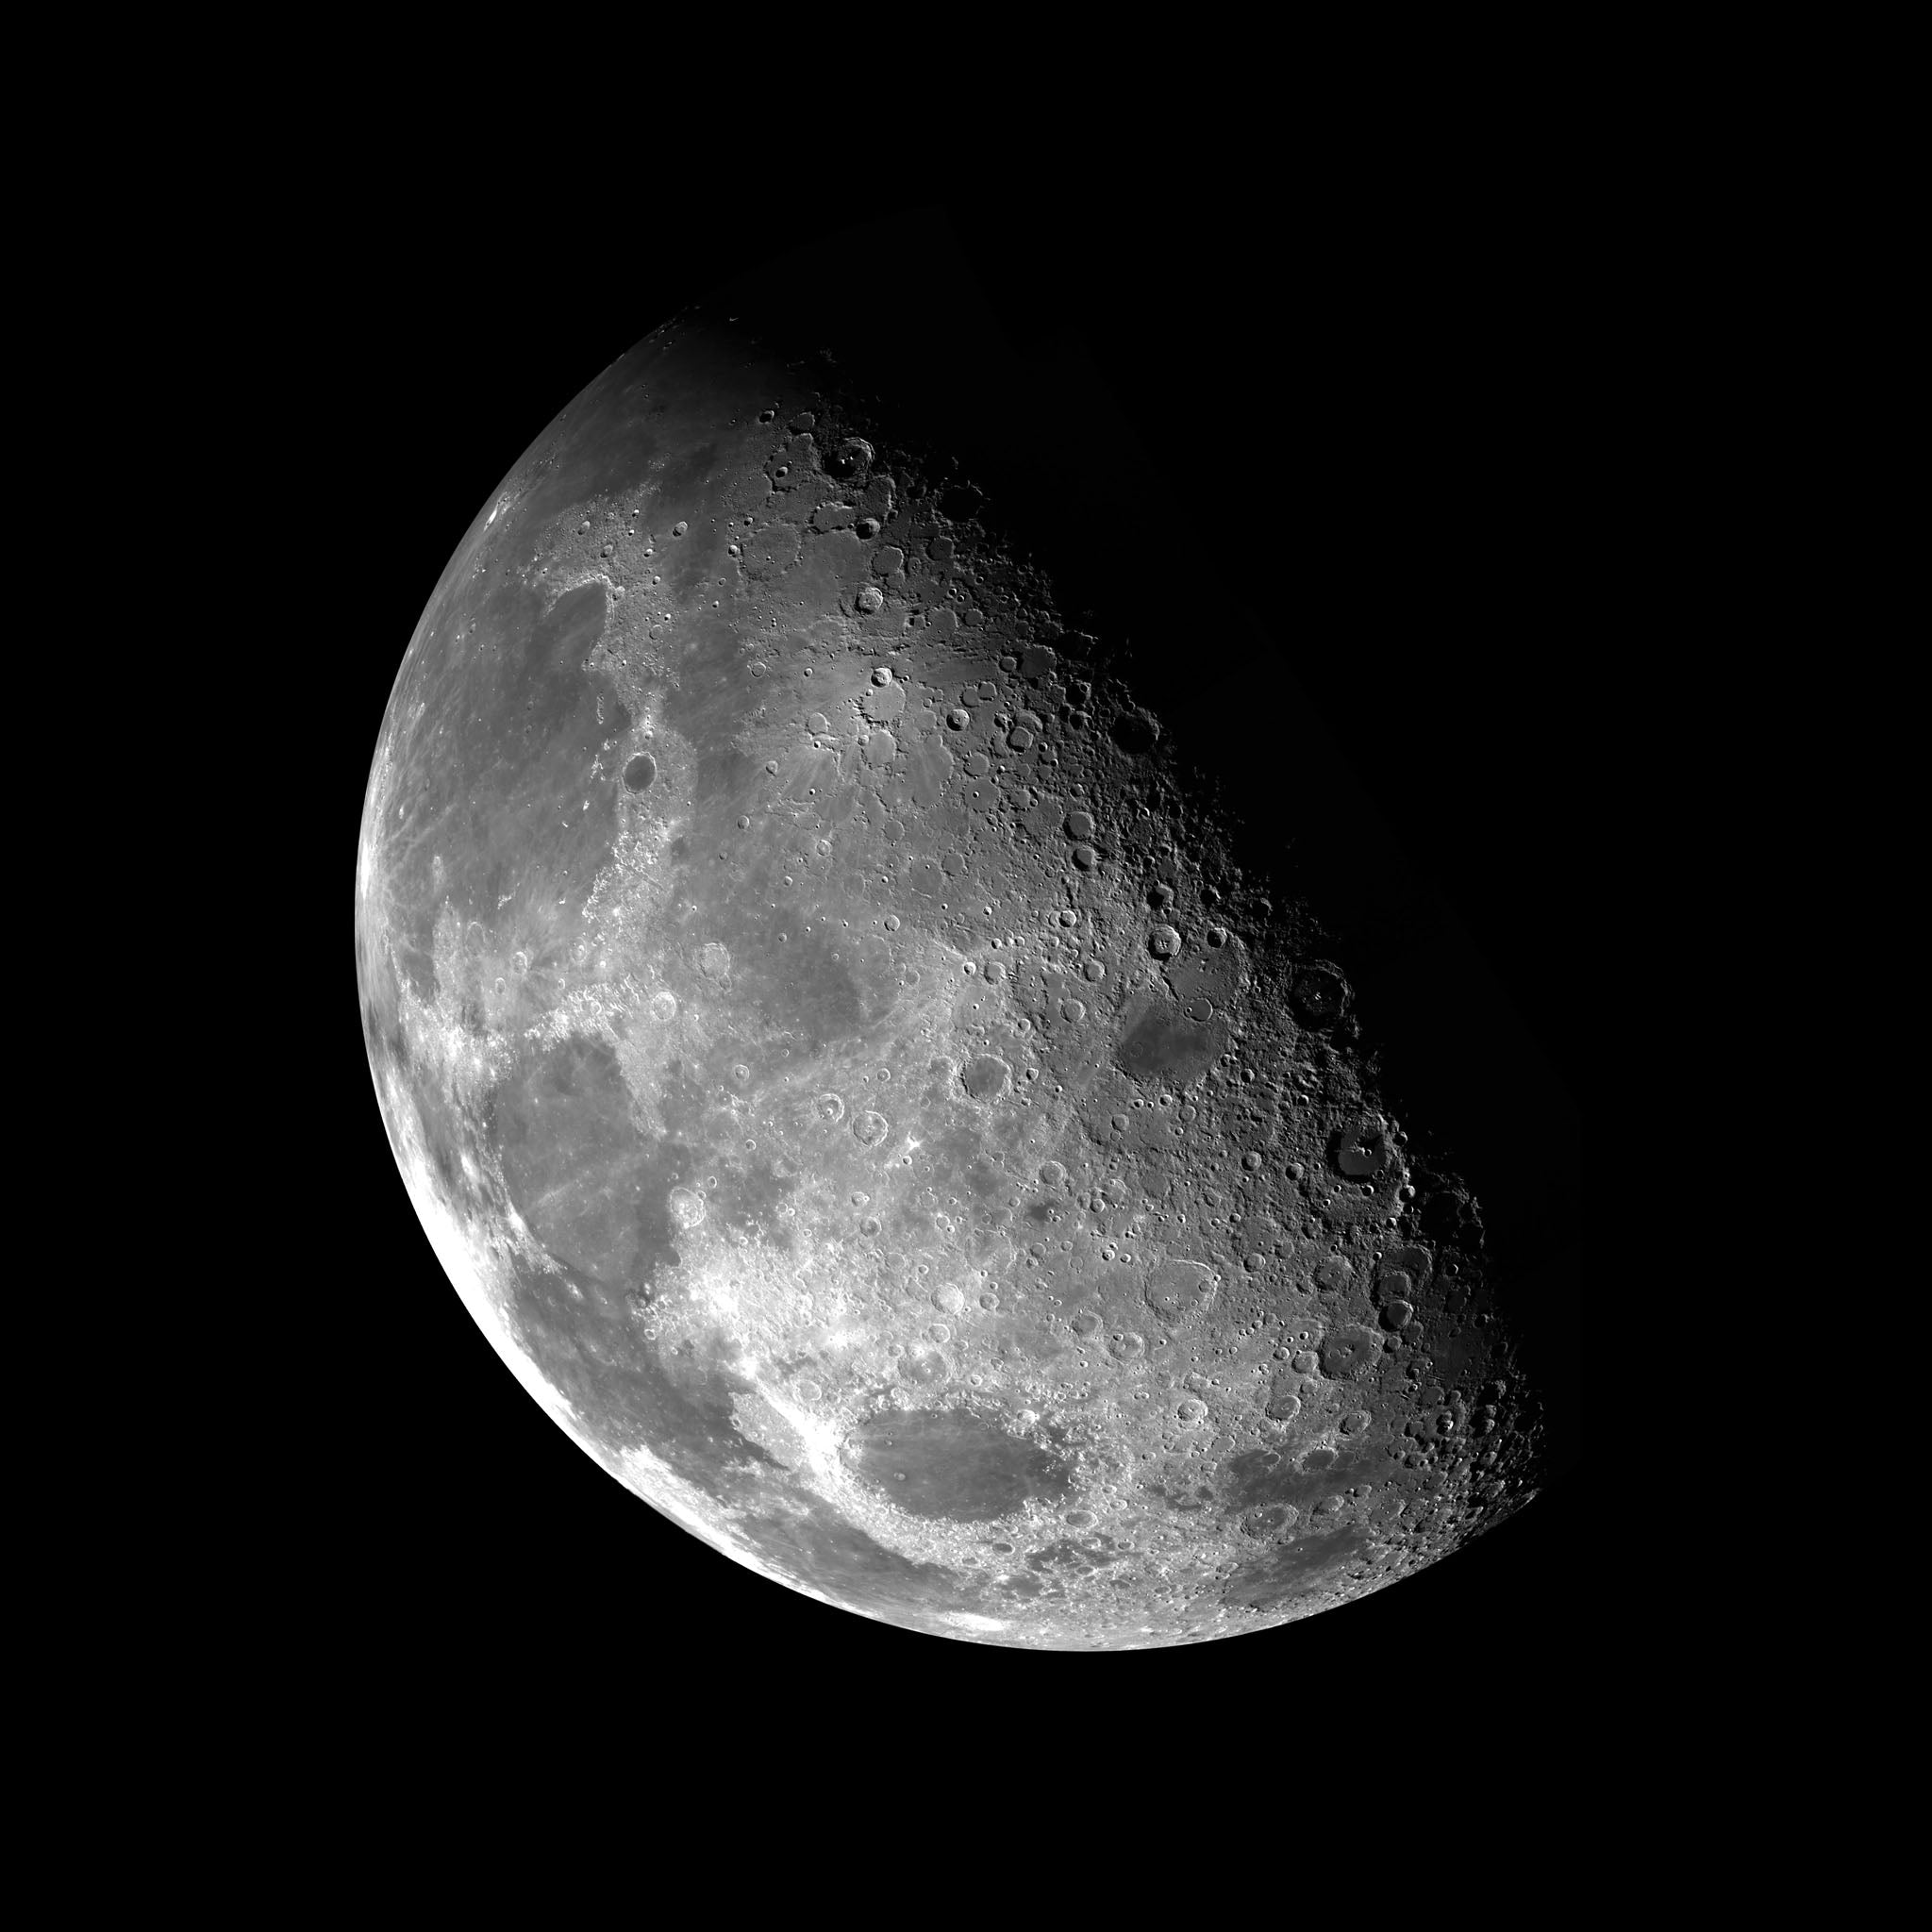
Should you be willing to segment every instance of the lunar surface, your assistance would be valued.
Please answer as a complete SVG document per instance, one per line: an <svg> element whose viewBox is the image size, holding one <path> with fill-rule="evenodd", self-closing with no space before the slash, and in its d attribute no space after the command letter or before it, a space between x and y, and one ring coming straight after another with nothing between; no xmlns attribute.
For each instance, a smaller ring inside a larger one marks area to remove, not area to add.
<svg viewBox="0 0 1932 1932"><path fill-rule="evenodd" d="M1108 675L1107 643L1061 622L1048 578L1002 545L994 505L888 419L775 361L724 319L693 312L650 335L564 409L482 508L422 614L393 686L368 783L356 876L357 975L375 1088L402 1177L448 1277L522 1386L620 1483L737 1564L822 1602L902 1627L995 1646L1124 1651L1212 1640L1294 1621L1384 1588L1518 1507L1539 1480L1537 1413L1474 1203L1454 1178L1425 1171L1371 1078L1343 968L1188 782L1160 720Z"/></svg>

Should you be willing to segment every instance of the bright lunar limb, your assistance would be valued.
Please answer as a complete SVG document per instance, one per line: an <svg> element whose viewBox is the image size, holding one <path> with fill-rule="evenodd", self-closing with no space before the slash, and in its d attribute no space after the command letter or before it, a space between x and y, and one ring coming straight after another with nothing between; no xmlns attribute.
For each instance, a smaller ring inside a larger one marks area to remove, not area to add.
<svg viewBox="0 0 1932 1932"><path fill-rule="evenodd" d="M930 451L895 442L892 422L783 365L723 318L692 312L657 331L590 384L513 468L448 563L403 658L374 756L357 858L356 961L375 1088L405 1184L452 1283L525 1389L615 1478L729 1558L810 1597L908 1628L992 1645L1090 1651L1183 1644L1280 1624L1383 1588L1519 1507L1540 1479L1536 1404L1474 1201L1415 1158L1357 1050L1349 979L1244 873L1240 837L1195 799L1162 723L1109 675L1107 643L1062 625L1046 581L988 532L988 508Z"/></svg>

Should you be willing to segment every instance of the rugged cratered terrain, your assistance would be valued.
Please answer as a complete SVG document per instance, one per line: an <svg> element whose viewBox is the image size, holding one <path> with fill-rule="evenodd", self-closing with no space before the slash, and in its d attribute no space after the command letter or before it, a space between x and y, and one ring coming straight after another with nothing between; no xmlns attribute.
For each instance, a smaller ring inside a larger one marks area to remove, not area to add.
<svg viewBox="0 0 1932 1932"><path fill-rule="evenodd" d="M357 966L375 1087L403 1178L457 1289L518 1378L591 1455L646 1501L758 1574L858 1613L941 1635L1044 1649L1134 1649L1240 1634L1346 1602L1429 1561L1523 1501L1536 1476L1536 1431L1470 1199L1420 1169L1356 1052L1350 988L1305 908L1263 896L1238 839L1183 776L1158 719L1108 676L1107 645L1062 624L1044 576L1010 559L971 479L696 314L660 329L588 387L518 463L444 571L396 677L368 787L357 875Z"/></svg>

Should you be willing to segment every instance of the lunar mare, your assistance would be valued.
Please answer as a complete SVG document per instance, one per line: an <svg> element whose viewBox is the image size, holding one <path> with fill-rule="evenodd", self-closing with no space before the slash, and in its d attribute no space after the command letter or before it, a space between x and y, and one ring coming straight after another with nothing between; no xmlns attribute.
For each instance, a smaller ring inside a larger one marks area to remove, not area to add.
<svg viewBox="0 0 1932 1932"><path fill-rule="evenodd" d="M1135 1649L1198 1641L1290 1622L1385 1587L1521 1505L1538 1476L1536 1413L1468 1192L1420 1167L1356 1052L1347 975L1243 868L1238 841L1194 796L1161 721L1108 674L1106 644L1062 624L1046 579L991 535L978 496L880 418L804 381L719 318L664 326L593 381L519 461L450 560L407 648L373 758L357 860L357 974L375 1091L403 1179L445 1272L516 1378L593 1458L657 1509L758 1574L863 1616L964 1641L1051 1649Z"/></svg>

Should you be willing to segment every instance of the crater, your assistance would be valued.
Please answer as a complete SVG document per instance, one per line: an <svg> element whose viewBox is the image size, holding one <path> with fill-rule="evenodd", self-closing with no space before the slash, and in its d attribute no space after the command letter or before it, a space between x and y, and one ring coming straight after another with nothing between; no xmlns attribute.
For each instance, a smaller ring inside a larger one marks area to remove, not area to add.
<svg viewBox="0 0 1932 1932"><path fill-rule="evenodd" d="M990 1054L973 1058L962 1069L959 1075L960 1085L970 1097L977 1101L994 1099L1006 1091L1010 1084L1010 1068L1005 1060Z"/></svg>
<svg viewBox="0 0 1932 1932"><path fill-rule="evenodd" d="M969 1410L952 1409L882 1416L860 1424L847 1439L842 1453L844 1463L858 1475L879 1485L894 1505L911 1514L964 1522L989 1521L1009 1514L1035 1497L1058 1501L1072 1492L1071 1475L1059 1458L1037 1441L1019 1438Z"/></svg>
<svg viewBox="0 0 1932 1932"><path fill-rule="evenodd" d="M1372 1360L1379 1348L1375 1337L1367 1329L1352 1326L1334 1330L1323 1338L1319 1349L1322 1373L1331 1379L1341 1379L1354 1374Z"/></svg>
<svg viewBox="0 0 1932 1932"><path fill-rule="evenodd" d="M1290 993L1290 1005L1298 1019L1311 1028L1325 1028L1341 1018L1348 1001L1348 988L1338 970L1325 965L1308 964L1295 969Z"/></svg>
<svg viewBox="0 0 1932 1932"><path fill-rule="evenodd" d="M1224 1046L1225 1029L1218 1021L1196 1022L1154 1000L1143 1004L1136 1015L1125 1021L1114 1058L1121 1071L1135 1079L1163 1078L1182 1088L1203 1075Z"/></svg>
<svg viewBox="0 0 1932 1932"><path fill-rule="evenodd" d="M1154 1271L1142 1291L1146 1302L1167 1324L1177 1324L1204 1304L1212 1289L1212 1273L1204 1264L1172 1258Z"/></svg>
<svg viewBox="0 0 1932 1932"><path fill-rule="evenodd" d="M1223 1601L1230 1605L1262 1610L1341 1584L1346 1567L1363 1556L1369 1539L1361 1529L1349 1529L1324 1536L1307 1536L1279 1548L1261 1560L1242 1567L1231 1580Z"/></svg>

